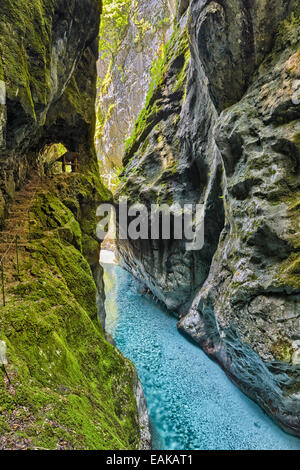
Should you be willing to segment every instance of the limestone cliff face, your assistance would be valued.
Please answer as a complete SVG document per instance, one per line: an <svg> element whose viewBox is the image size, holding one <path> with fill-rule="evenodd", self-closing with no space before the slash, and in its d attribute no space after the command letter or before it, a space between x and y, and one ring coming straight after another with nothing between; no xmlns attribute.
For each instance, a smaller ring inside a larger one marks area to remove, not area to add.
<svg viewBox="0 0 300 470"><path fill-rule="evenodd" d="M19 250L19 274L16 273L15 254L4 257L6 305L0 307L0 336L7 346L7 376L0 368L0 448L7 449L135 449L140 446L139 422L141 394L137 389L137 377L133 365L105 340L98 316L101 312L104 297L99 261L99 244L96 238L96 206L112 196L101 184L94 145L97 44L100 15L99 2L95 0L18 0L13 2L1 0L0 37L0 186L1 248L1 258L6 250L8 233L18 229L22 239ZM41 173L40 158L45 146L62 143L68 150L79 154L79 172L41 180L37 173Z"/></svg>
<svg viewBox="0 0 300 470"><path fill-rule="evenodd" d="M126 166L117 196L128 196L129 202L158 203L200 203L204 205L205 243L200 251L186 252L185 242L175 241L119 241L119 248L126 266L137 276L171 309L185 315L178 327L196 341L218 361L232 379L286 429L300 435L299 363L300 347L299 214L299 157L300 11L297 1L213 1L195 0L191 2L179 2L177 18L171 42L160 58L160 71L153 83L152 94L140 116L124 157Z"/></svg>
<svg viewBox="0 0 300 470"><path fill-rule="evenodd" d="M19 0L13 5L9 2L1 2L0 34L1 38L0 53L0 77L6 104L2 106L1 131L1 173L3 177L1 183L2 199L3 203L13 198L16 187L26 178L30 164L30 155L36 153L47 141L51 143L60 142L64 143L70 151L80 151L82 147L90 163L92 135L91 126L94 116L92 109L95 93L95 78L94 69L97 52L96 38L98 33L98 18L100 18L99 2L92 0L79 1L51 0L26 1ZM86 78L80 78L80 68L88 71ZM80 94L86 91L87 102L81 99Z"/></svg>
<svg viewBox="0 0 300 470"><path fill-rule="evenodd" d="M110 186L114 186L114 174L122 169L122 158L125 146L125 142L132 132L136 118L144 105L150 82L152 63L163 45L169 38L172 20L175 10L175 2L171 0L127 0L123 8L115 10L113 18L110 19L111 11L111 2L104 2L103 20L100 32L100 53L98 65L99 87L97 101L97 118L96 145L98 157L101 162L105 179Z"/></svg>

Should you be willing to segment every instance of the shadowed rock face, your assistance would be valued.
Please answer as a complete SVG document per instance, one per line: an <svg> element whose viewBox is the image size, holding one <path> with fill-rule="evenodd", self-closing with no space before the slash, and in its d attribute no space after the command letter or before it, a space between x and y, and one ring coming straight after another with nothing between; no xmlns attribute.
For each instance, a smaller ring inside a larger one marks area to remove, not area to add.
<svg viewBox="0 0 300 470"><path fill-rule="evenodd" d="M18 0L12 9L8 1L1 5L0 34L1 42L0 76L4 89L5 105L1 103L0 118L0 148L1 182L1 214L5 214L5 203L13 198L15 189L26 177L34 156L46 143L63 142L71 152L82 150L90 164L95 158L91 149L93 133L94 108L96 82L95 67L97 52L97 36L99 31L100 3L93 0L44 0L32 1Z"/></svg>
<svg viewBox="0 0 300 470"><path fill-rule="evenodd" d="M133 449L149 447L148 419L142 392L134 366L106 341L98 317L103 321L104 293L102 270L99 264L99 242L96 238L96 209L100 202L107 201L112 196L101 183L94 145L97 43L101 2L97 0L1 0L0 40L0 229L4 221L15 237L14 229L20 225L24 232L23 249L19 245L20 282L16 282L13 254L4 260L7 304L0 307L1 338L7 345L9 382L0 368L1 421L0 426L0 449ZM62 143L70 151L79 155L80 171L61 175L42 181L35 175L39 167L39 153L48 144ZM18 216L8 212L7 208L15 197ZM8 244L1 229L1 258ZM14 192L22 189L16 197Z"/></svg>
<svg viewBox="0 0 300 470"><path fill-rule="evenodd" d="M119 241L120 251L128 268L138 277L170 308L185 315L179 325L180 329L195 340L222 365L232 379L286 429L300 435L299 360L300 355L299 202L299 145L300 23L298 2L270 1L252 2L192 1L189 10L179 18L181 24L175 32L158 81L147 109L141 117L124 158L126 167L118 194L143 203L204 203L205 243L201 251L187 252L183 241ZM187 55L184 42L188 36L191 58Z"/></svg>
<svg viewBox="0 0 300 470"><path fill-rule="evenodd" d="M208 80L208 88L212 99L218 111L230 106L239 100L248 87L253 73L272 47L274 36L280 21L293 11L299 2L293 0L289 1L275 0L233 0L229 2L225 0L214 1L208 0L193 0L191 4L191 31L194 45Z"/></svg>

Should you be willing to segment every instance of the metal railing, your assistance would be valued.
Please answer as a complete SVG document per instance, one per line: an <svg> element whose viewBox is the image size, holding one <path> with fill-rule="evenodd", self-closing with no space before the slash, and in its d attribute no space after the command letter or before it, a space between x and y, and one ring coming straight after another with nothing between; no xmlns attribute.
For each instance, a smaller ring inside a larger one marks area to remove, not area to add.
<svg viewBox="0 0 300 470"><path fill-rule="evenodd" d="M11 241L7 243L8 247L0 259L1 281L2 304L5 308L6 305L5 288L5 260L11 252L13 247L15 248L16 270L17 279L20 281L21 280L20 276L19 251L20 246L19 242L20 238L19 234L13 234L12 232L13 237ZM31 225L30 213L37 194L37 188L35 188L34 192L29 204L29 208L27 210L27 214L26 214L28 222L28 241L30 241L30 223ZM0 234L1 237L1 231Z"/></svg>

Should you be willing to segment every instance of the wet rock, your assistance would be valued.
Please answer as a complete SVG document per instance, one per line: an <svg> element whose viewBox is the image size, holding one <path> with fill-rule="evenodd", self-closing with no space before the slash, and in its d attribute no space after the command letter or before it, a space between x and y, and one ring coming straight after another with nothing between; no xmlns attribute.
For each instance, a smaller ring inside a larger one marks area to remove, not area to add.
<svg viewBox="0 0 300 470"><path fill-rule="evenodd" d="M179 325L180 330L191 337L219 362L231 379L264 408L283 428L300 435L299 409L299 378L298 351L300 303L299 254L299 72L299 8L294 1L285 2L277 0L274 13L269 0L251 3L202 1L190 2L190 10L181 17L166 57L162 59L161 74L145 112L137 124L130 144L124 156L126 166L116 198L127 196L130 203L138 201L147 204L177 203L204 203L205 242L201 251L187 252L184 242L173 240L119 240L119 247L125 266L171 309L185 315ZM184 37L188 37L191 56L182 48ZM185 76L178 86L178 76Z"/></svg>

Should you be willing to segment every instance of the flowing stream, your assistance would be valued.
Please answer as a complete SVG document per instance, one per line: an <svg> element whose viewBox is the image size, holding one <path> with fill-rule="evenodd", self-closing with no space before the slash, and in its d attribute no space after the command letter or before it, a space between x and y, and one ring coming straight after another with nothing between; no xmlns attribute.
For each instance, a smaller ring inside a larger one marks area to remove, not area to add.
<svg viewBox="0 0 300 470"><path fill-rule="evenodd" d="M102 263L105 271L106 303L107 316L106 329L113 337L119 350L136 365L147 399L153 439L153 449L159 450L228 449L240 450L247 449L300 449L300 440L283 432L259 407L236 388L227 378L223 371L201 351L199 347L191 343L177 331L176 319L162 307L155 304L150 296L143 295L139 284L132 276L120 267L114 264Z"/></svg>

